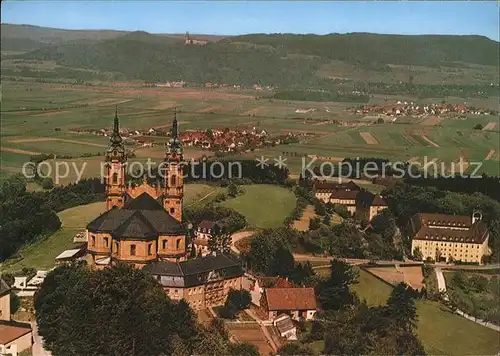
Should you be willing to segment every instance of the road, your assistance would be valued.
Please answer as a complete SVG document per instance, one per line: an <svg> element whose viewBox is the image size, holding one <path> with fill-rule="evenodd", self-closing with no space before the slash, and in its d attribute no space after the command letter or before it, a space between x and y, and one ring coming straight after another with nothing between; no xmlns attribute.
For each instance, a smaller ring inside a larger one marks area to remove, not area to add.
<svg viewBox="0 0 500 356"><path fill-rule="evenodd" d="M44 349L43 345L43 341L42 337L38 334L37 324L35 320L30 323L32 327L33 340L34 342L32 348L32 355L35 356L50 356L52 355L50 351Z"/></svg>

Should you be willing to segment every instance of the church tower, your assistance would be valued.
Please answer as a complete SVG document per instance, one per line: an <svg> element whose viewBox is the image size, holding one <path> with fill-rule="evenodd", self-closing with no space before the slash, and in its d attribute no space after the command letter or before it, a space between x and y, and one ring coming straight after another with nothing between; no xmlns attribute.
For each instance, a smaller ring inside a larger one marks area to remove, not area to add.
<svg viewBox="0 0 500 356"><path fill-rule="evenodd" d="M183 184L183 152L178 134L178 122L176 116L176 111L174 111L174 118L172 128L171 137L167 145L165 156L164 170L165 184L164 199L163 204L166 211L178 221L182 221Z"/></svg>
<svg viewBox="0 0 500 356"><path fill-rule="evenodd" d="M106 155L106 207L109 211L114 205L120 208L124 206L125 185L125 167L127 158L126 157L123 140L119 132L119 121L116 108L113 132L110 138L110 143Z"/></svg>

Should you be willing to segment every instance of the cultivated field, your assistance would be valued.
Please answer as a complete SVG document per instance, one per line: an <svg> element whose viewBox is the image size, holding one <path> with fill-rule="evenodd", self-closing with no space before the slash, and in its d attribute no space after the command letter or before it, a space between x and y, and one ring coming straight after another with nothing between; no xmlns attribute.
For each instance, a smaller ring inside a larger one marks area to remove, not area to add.
<svg viewBox="0 0 500 356"><path fill-rule="evenodd" d="M403 282L409 285L414 289L420 290L424 287L422 270L420 266L414 267L390 267L370 268L366 269L371 273L393 285Z"/></svg>
<svg viewBox="0 0 500 356"><path fill-rule="evenodd" d="M260 355L267 355L272 354L273 350L268 343L268 341L263 332L259 324L241 324L230 323L226 324L230 334L239 342L247 342L254 345L258 348Z"/></svg>
<svg viewBox="0 0 500 356"><path fill-rule="evenodd" d="M373 124L377 119L364 119L345 110L358 104L335 102L306 102L270 100L260 97L267 94L248 90L144 88L133 83L103 83L93 86L16 82L5 80L2 84L2 159L1 170L3 175L16 172L33 154L52 153L88 162L91 168L86 176L99 175L93 162L103 157L84 158L79 156L103 154L108 142L106 137L82 133L83 130L111 128L116 104L123 129L147 131L151 128L169 128L173 114L173 107L177 107L181 130L233 127L264 129L271 134L306 133L315 135L301 138L299 143L266 148L244 153L235 157L255 158L263 155L270 158L284 156L292 173L300 172L303 158L307 163L315 157L315 165L325 161L336 161L348 157L384 157L392 160L433 159L448 165L462 156L468 161L483 161L491 150L497 150L500 134L491 116L468 115L464 120L432 116L425 119L401 118L393 122L389 117L383 124ZM165 138L148 136L143 139L153 140L156 145L150 149L127 146L137 151L137 158L161 158ZM491 155L479 171L498 175L498 155ZM382 96L374 95L369 104L393 103L404 98L397 96ZM496 107L495 100L469 99L471 105ZM314 113L297 113L296 109L305 107L316 109ZM192 156L198 157L211 151L195 149ZM341 126L346 120L362 126ZM437 102L441 99L423 99L422 103ZM473 130L476 124L482 124L485 130ZM447 101L460 103L459 99L450 97Z"/></svg>

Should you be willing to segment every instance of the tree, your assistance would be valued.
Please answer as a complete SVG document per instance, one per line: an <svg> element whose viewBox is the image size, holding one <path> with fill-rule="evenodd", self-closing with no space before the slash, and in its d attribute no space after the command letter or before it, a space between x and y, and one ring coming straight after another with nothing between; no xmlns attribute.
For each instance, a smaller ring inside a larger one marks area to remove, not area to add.
<svg viewBox="0 0 500 356"><path fill-rule="evenodd" d="M236 345L231 345L229 349L229 355L238 356L258 356L260 355L259 351L255 345L244 342L245 343L234 344Z"/></svg>
<svg viewBox="0 0 500 356"><path fill-rule="evenodd" d="M483 129L483 125L478 123L479 124L477 124L472 128L475 130L481 130Z"/></svg>
<svg viewBox="0 0 500 356"><path fill-rule="evenodd" d="M20 299L16 294L12 293L10 295L10 313L13 314L17 312L19 310L20 306Z"/></svg>
<svg viewBox="0 0 500 356"><path fill-rule="evenodd" d="M216 223L213 229L212 233L208 240L208 248L211 253L216 254L220 253L224 254L228 254L230 252L231 238L231 234L227 233L221 228Z"/></svg>
<svg viewBox="0 0 500 356"><path fill-rule="evenodd" d="M235 197L237 196L239 192L238 187L234 182L230 182L230 183L227 188L228 192L228 195L234 198Z"/></svg>
<svg viewBox="0 0 500 356"><path fill-rule="evenodd" d="M420 247L417 246L413 251L413 259L417 261L422 261L423 259L423 255L421 251Z"/></svg>
<svg viewBox="0 0 500 356"><path fill-rule="evenodd" d="M323 219L323 224L324 224L328 226L332 225L331 224L331 218L329 214L326 214Z"/></svg>
<svg viewBox="0 0 500 356"><path fill-rule="evenodd" d="M314 354L313 350L309 347L305 345L302 345L298 343L289 343L279 349L277 353L278 355L287 356L301 356L312 355Z"/></svg>
<svg viewBox="0 0 500 356"><path fill-rule="evenodd" d="M401 282L393 289L387 303L387 309L389 317L396 322L398 326L407 330L412 330L416 327L417 313L415 301L413 297L413 293L405 283Z"/></svg>
<svg viewBox="0 0 500 356"><path fill-rule="evenodd" d="M288 247L284 246L285 245L281 245L276 248L271 261L271 266L269 272L270 275L275 275L285 277L290 277L293 273L295 265L293 256Z"/></svg>
<svg viewBox="0 0 500 356"><path fill-rule="evenodd" d="M330 272L330 277L326 280L318 284L317 289L318 298L323 309L328 310L339 310L343 308L347 305L352 305L357 302L357 298L355 294L350 291L350 285L357 283L358 273L352 266L343 261L341 261L336 259L331 261Z"/></svg>
<svg viewBox="0 0 500 356"><path fill-rule="evenodd" d="M172 342L176 334L191 352L196 339L199 335L194 314L186 303L175 304L166 296L161 287L149 274L142 270L123 265L107 268L101 271L90 270L85 264L79 263L57 267L48 274L40 289L35 296L35 306L40 335L44 337L46 347L55 354L64 355L109 355L113 354L130 355L151 355L172 354Z"/></svg>
<svg viewBox="0 0 500 356"><path fill-rule="evenodd" d="M46 190L52 189L54 187L54 183L52 179L53 178L47 177L43 179L41 183L42 188Z"/></svg>
<svg viewBox="0 0 500 356"><path fill-rule="evenodd" d="M227 298L226 303L230 303L234 305L239 310L243 310L249 308L251 302L251 298L250 293L246 290L237 290L231 289L228 294Z"/></svg>
<svg viewBox="0 0 500 356"><path fill-rule="evenodd" d="M314 230L318 229L321 225L321 221L319 217L309 218L309 230Z"/></svg>

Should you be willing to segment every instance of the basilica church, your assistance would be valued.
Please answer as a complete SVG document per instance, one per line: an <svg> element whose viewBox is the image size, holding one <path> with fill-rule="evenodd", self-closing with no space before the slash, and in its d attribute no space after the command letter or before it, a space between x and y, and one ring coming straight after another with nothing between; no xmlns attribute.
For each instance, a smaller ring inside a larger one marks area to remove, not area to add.
<svg viewBox="0 0 500 356"><path fill-rule="evenodd" d="M220 254L191 259L187 259L188 245L186 238L186 230L182 223L182 214L184 187L183 182L183 152L179 136L177 119L174 115L171 135L165 152L163 176L163 184L149 185L146 180L139 186L127 185L125 168L127 160L123 139L119 134L119 117L115 114L113 131L106 157L106 211L87 225L87 261L92 267L102 269L120 262L127 263L139 268L145 267L148 272L162 287L165 293L173 300L185 299L193 309L198 310L213 306L222 305L231 289L241 289L244 272L237 257Z"/></svg>
<svg viewBox="0 0 500 356"><path fill-rule="evenodd" d="M90 256L90 260L97 266L105 266L119 261L131 263L141 267L149 262L162 260L181 261L185 259L186 253L186 233L182 223L183 181L183 169L182 165L183 153L178 134L178 122L174 116L172 134L165 151L163 183L155 186L149 185L145 179L142 184L137 186L127 185L125 171L127 160L123 139L120 135L118 117L115 113L113 133L110 138L110 143L106 155L106 211L87 225L87 250Z"/></svg>

